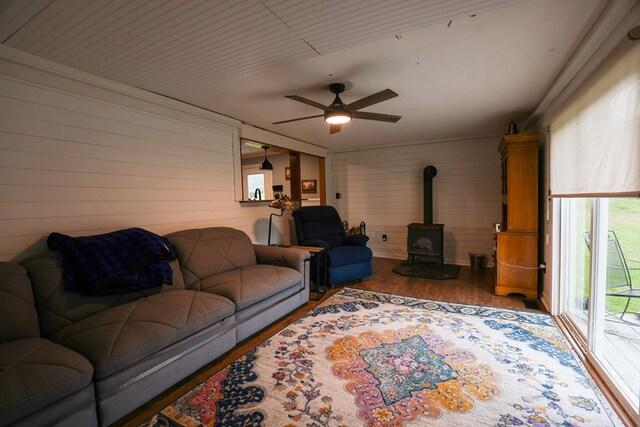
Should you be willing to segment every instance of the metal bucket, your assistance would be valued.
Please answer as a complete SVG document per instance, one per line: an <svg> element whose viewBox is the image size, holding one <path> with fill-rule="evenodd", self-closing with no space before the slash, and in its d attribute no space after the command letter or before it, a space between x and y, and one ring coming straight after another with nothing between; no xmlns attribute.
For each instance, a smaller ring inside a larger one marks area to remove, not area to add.
<svg viewBox="0 0 640 427"><path fill-rule="evenodd" d="M485 258L485 254L471 253L469 254L470 260L470 264L471 270L475 271L480 270L484 268Z"/></svg>

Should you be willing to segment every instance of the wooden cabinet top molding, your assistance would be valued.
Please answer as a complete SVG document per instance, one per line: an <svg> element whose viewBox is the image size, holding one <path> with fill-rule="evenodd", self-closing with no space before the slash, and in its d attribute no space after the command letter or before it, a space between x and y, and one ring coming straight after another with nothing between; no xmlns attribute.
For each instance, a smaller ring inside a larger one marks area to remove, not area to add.
<svg viewBox="0 0 640 427"><path fill-rule="evenodd" d="M528 148L532 146L532 145L537 147L538 143L539 135L536 133L524 133L520 134L508 134L504 135L498 148L498 150L503 156L507 149Z"/></svg>

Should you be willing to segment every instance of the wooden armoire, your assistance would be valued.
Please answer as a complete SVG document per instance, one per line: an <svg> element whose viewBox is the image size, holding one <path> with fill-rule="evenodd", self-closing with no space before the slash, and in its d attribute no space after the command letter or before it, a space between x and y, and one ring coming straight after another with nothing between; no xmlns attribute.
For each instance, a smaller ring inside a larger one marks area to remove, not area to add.
<svg viewBox="0 0 640 427"><path fill-rule="evenodd" d="M496 233L496 282L495 291L496 295L521 294L529 298L537 298L538 266L538 135L532 133L504 135L498 149L502 162L502 216L501 231Z"/></svg>

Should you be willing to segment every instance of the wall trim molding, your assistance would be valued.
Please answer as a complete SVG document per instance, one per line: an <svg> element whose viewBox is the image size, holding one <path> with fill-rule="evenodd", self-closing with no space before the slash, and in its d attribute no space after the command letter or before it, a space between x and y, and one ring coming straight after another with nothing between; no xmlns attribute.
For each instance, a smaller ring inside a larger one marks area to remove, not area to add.
<svg viewBox="0 0 640 427"><path fill-rule="evenodd" d="M464 142L472 140L484 140L488 139L495 140L498 144L503 135L501 134L485 134L483 135L472 135L456 137L424 140L402 142L371 146L371 147L356 148L351 150L333 151L330 153L335 154L341 154L359 152L365 151L369 152L374 150L390 148L394 148L412 146L416 146L433 144L446 143ZM497 143L496 145L496 151L497 149Z"/></svg>

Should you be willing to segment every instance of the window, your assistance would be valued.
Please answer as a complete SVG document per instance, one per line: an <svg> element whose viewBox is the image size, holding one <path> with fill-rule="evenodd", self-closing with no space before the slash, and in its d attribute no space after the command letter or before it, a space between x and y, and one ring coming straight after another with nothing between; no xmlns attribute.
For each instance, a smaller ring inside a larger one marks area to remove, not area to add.
<svg viewBox="0 0 640 427"><path fill-rule="evenodd" d="M582 345L589 360L608 380L610 384L635 412L639 412L640 387L640 336L640 198L566 198L557 200L561 211L560 238L560 315L571 325L577 339Z"/></svg>
<svg viewBox="0 0 640 427"><path fill-rule="evenodd" d="M325 162L326 150L298 142L294 146L287 148L269 144L242 137L236 147L240 149L233 155L241 161L234 161L235 190L236 200L241 201L272 200L278 195L287 195L301 204L307 205L326 204ZM317 185L311 196L306 192L302 195L302 180L307 181L316 181ZM260 170L259 165L267 158L272 165L273 170L267 171ZM268 147L267 152L265 157L265 147ZM304 148L305 152L300 151L299 148ZM280 142L287 142L286 138Z"/></svg>
<svg viewBox="0 0 640 427"><path fill-rule="evenodd" d="M640 407L640 261L640 239L640 109L640 45L623 41L552 120L550 127L550 190L555 212L559 212L559 224L554 224L554 245L559 263L553 286L558 292L559 312L590 363L616 395L627 412L637 419Z"/></svg>
<svg viewBox="0 0 640 427"><path fill-rule="evenodd" d="M272 170L260 170L258 165L245 165L242 169L243 180L245 184L244 187L245 191L244 198L246 200L268 200L273 199L272 180Z"/></svg>

